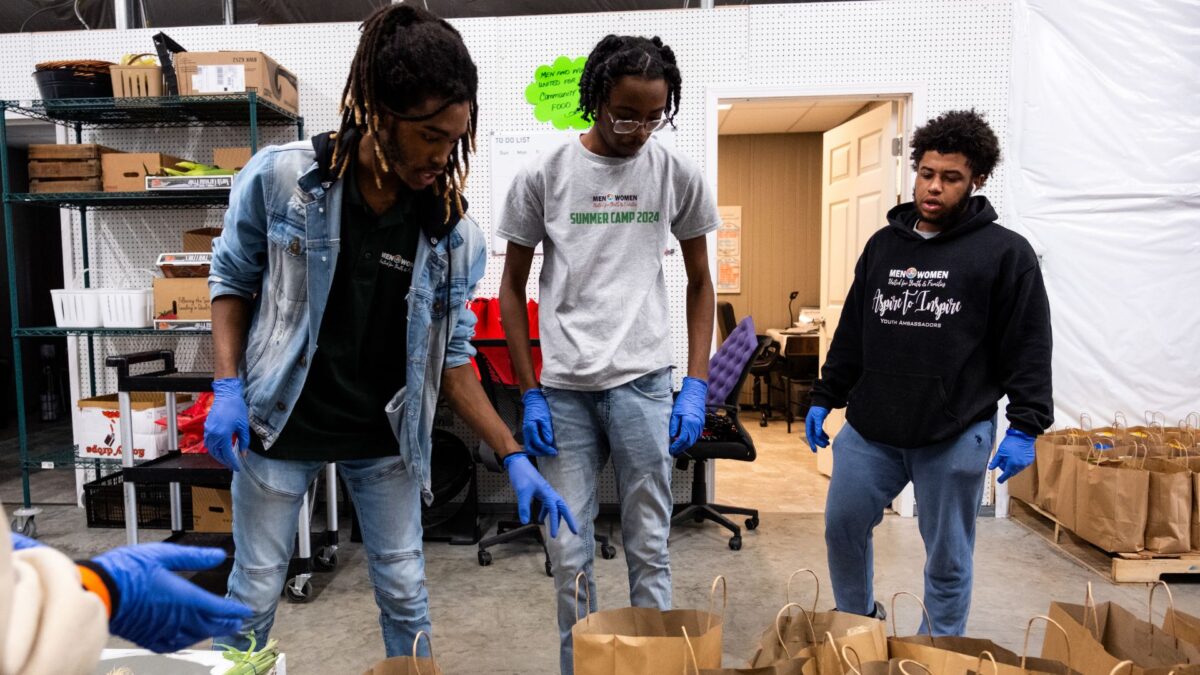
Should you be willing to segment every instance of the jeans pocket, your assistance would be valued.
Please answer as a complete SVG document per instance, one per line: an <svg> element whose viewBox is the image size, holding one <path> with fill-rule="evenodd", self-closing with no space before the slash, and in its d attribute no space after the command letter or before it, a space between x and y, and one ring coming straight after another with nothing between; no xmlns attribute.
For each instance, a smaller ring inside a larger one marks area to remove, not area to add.
<svg viewBox="0 0 1200 675"><path fill-rule="evenodd" d="M241 455L241 469L250 480L263 492L289 498L298 498L304 494L306 486L301 486L299 491L293 491L290 485L284 484L283 474L290 470L290 462L282 460L265 457L253 451L247 451Z"/></svg>
<svg viewBox="0 0 1200 675"><path fill-rule="evenodd" d="M642 376L628 383L629 388L647 398L658 400L668 399L672 397L671 369L667 367Z"/></svg>

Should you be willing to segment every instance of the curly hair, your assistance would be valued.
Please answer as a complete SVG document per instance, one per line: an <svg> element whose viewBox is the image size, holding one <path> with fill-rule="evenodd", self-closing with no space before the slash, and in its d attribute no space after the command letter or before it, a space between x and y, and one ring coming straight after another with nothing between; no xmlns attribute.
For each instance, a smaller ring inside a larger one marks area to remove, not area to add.
<svg viewBox="0 0 1200 675"><path fill-rule="evenodd" d="M464 214L462 192L469 174L469 158L475 147L478 112L477 94L478 80L477 69L458 31L447 22L427 11L409 4L391 4L381 8L368 17L361 26L362 33L343 94L340 110L341 121L332 162L333 171L340 179L353 155L353 148L347 147L354 135L350 131L378 136L381 113L406 121L422 121L434 117L451 105L467 102L470 108L468 132L452 149L445 172L438 178L435 189L445 200L445 220L449 222L452 205L460 219ZM443 103L436 111L422 115L405 114L432 98ZM390 171L388 161L377 144L376 159L383 172Z"/></svg>
<svg viewBox="0 0 1200 675"><path fill-rule="evenodd" d="M959 153L964 155L971 170L977 176L990 176L994 168L1000 161L1000 149L997 137L982 115L972 109L965 111L949 111L931 120L925 125L916 129L911 140L913 169L916 170L926 152L933 151L944 154Z"/></svg>
<svg viewBox="0 0 1200 675"><path fill-rule="evenodd" d="M678 111L681 94L681 76L673 50L658 37L648 38L643 37L608 35L599 42L588 57L580 79L580 95L579 110L586 121L594 122L599 112L600 106L607 101L617 80L625 76L634 76L652 80L663 79L668 85L668 106L665 117L673 124Z"/></svg>

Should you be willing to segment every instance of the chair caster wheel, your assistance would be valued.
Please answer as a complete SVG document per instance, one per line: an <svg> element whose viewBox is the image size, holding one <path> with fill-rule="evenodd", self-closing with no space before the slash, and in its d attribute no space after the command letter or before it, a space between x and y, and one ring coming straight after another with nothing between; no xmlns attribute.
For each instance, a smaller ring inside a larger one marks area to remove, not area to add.
<svg viewBox="0 0 1200 675"><path fill-rule="evenodd" d="M312 601L314 597L312 593L312 587L311 582L306 580L297 590L292 582L286 584L284 589L285 595L289 603L296 604L304 604Z"/></svg>
<svg viewBox="0 0 1200 675"><path fill-rule="evenodd" d="M740 535L736 535L731 537L729 541L729 548L734 551L739 551L742 547L742 539Z"/></svg>
<svg viewBox="0 0 1200 675"><path fill-rule="evenodd" d="M752 531L757 529L760 523L760 519L756 516L754 517L748 518L745 522L746 529Z"/></svg>
<svg viewBox="0 0 1200 675"><path fill-rule="evenodd" d="M313 558L313 566L316 571L321 572L331 572L337 568L339 561L337 550L327 546L319 549L317 556Z"/></svg>
<svg viewBox="0 0 1200 675"><path fill-rule="evenodd" d="M610 560L616 558L616 550L614 546L610 545L605 545L601 547L601 558Z"/></svg>
<svg viewBox="0 0 1200 675"><path fill-rule="evenodd" d="M478 562L480 566L486 567L491 565L493 560L491 553L485 550L478 550Z"/></svg>

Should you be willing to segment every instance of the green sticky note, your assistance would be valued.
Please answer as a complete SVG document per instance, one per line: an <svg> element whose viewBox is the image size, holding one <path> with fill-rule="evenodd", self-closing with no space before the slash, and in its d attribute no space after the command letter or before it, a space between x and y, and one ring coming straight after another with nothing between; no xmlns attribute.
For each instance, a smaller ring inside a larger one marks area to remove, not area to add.
<svg viewBox="0 0 1200 675"><path fill-rule="evenodd" d="M551 123L556 128L562 130L572 129L585 130L591 127L591 123L585 120L579 110L579 82L587 57L571 58L561 55L552 64L539 66L536 70L533 82L525 89L525 97L528 103L534 106L534 115L537 120Z"/></svg>

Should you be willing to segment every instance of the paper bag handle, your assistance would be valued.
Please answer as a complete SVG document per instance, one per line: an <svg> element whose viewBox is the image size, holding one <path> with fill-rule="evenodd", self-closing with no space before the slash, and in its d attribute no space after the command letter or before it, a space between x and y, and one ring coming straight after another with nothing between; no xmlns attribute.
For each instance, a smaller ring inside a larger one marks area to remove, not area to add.
<svg viewBox="0 0 1200 675"><path fill-rule="evenodd" d="M800 605L796 603L789 603L781 608L777 614L774 624L776 635L785 654L789 659L793 657L788 650L786 643L783 636L780 621L784 616L790 614L790 609L794 607L800 610L809 626L810 644L815 643L816 639L815 628L811 619L807 611Z"/></svg>
<svg viewBox="0 0 1200 675"><path fill-rule="evenodd" d="M982 675L982 668L985 656L986 656L988 661L993 665L993 675L999 675L998 665L992 653L987 650L985 650L979 654L975 671L978 675ZM1022 663L1022 669L1024 669L1024 663Z"/></svg>
<svg viewBox="0 0 1200 675"><path fill-rule="evenodd" d="M1047 632L1051 626L1058 629L1063 635L1067 653L1067 673L1070 674L1070 666L1073 662L1071 652L1071 648L1069 635L1060 623L1045 615L1040 615L1031 618L1027 623L1025 637L1020 666L1022 670L1027 670L1026 666L1028 657L1029 642L1033 625L1040 620L1045 621L1047 625Z"/></svg>
<svg viewBox="0 0 1200 675"><path fill-rule="evenodd" d="M1134 671L1134 662L1131 660L1127 660L1119 663L1110 671L1110 675L1115 675L1124 668L1128 667L1131 675ZM1171 671L1168 675L1172 675L1175 671Z"/></svg>
<svg viewBox="0 0 1200 675"><path fill-rule="evenodd" d="M815 595L812 606L811 612L816 614L820 593L820 581L818 576L812 569L806 568L795 570L789 577L786 589L785 602L789 604L792 603L791 594L792 583L795 577L802 573L807 573L812 576L815 588Z"/></svg>
<svg viewBox="0 0 1200 675"><path fill-rule="evenodd" d="M932 633L932 621L926 605L918 596L906 591L902 591L893 595L891 602L891 620L893 633L893 637L898 637L895 608L897 597L904 596L910 597L918 603L924 615L926 628L931 640L931 646L935 644L935 639Z"/></svg>
<svg viewBox="0 0 1200 675"><path fill-rule="evenodd" d="M932 670L927 666L911 659L904 659L899 661L897 665L899 671L904 675L915 675L904 668L907 665L913 665L924 671L928 675L933 675Z"/></svg>
<svg viewBox="0 0 1200 675"><path fill-rule="evenodd" d="M587 580L586 571L581 571L576 575L575 582L575 605L574 605L576 620L578 622L580 618L578 614L579 602L580 580ZM585 588L587 603L586 608L587 612L584 616L584 620L590 623L591 606L590 585L585 584Z"/></svg>
<svg viewBox="0 0 1200 675"><path fill-rule="evenodd" d="M842 646L841 653L842 660L845 662L854 675L862 675L861 667L862 663L861 659L852 645L846 644ZM854 656L854 662L851 662L850 655Z"/></svg>
<svg viewBox="0 0 1200 675"><path fill-rule="evenodd" d="M728 600L727 583L723 575L718 575L713 581L710 591L710 600L706 625L705 632L711 629L711 624L715 600L715 593L719 582L722 587L723 600L721 616L723 621L727 608Z"/></svg>
<svg viewBox="0 0 1200 675"><path fill-rule="evenodd" d="M825 634L825 644L833 651L834 661L838 664L840 671L840 675L846 675L846 669L839 654L836 646L834 637L831 632L827 631ZM821 670L820 665L820 660L818 660L817 664L819 672ZM819 673L819 675L826 675L823 673Z"/></svg>
<svg viewBox="0 0 1200 675"><path fill-rule="evenodd" d="M1192 411L1185 417L1184 421L1187 426L1194 430L1200 427L1200 412Z"/></svg>
<svg viewBox="0 0 1200 675"><path fill-rule="evenodd" d="M1153 622L1153 604L1155 591L1161 586L1167 594L1168 604L1167 616L1171 617L1172 629L1171 634L1174 638L1176 650L1179 646L1179 639L1175 630L1175 607L1172 593L1167 583L1160 580L1152 585L1149 591L1148 606L1148 621L1150 628L1150 644L1152 647L1155 630L1155 626ZM1164 629L1166 624L1166 618L1164 618Z"/></svg>
<svg viewBox="0 0 1200 675"><path fill-rule="evenodd" d="M1080 430L1085 432L1090 431L1093 427L1092 419L1089 413L1081 412L1079 416Z"/></svg>
<svg viewBox="0 0 1200 675"><path fill-rule="evenodd" d="M1128 424L1127 417L1123 411L1118 410L1114 413L1112 425L1115 432L1120 431L1125 431L1127 434Z"/></svg>
<svg viewBox="0 0 1200 675"><path fill-rule="evenodd" d="M421 675L420 664L417 656L419 644L423 636L429 647L430 660L434 660L434 653L431 638L428 632L422 630L417 633L413 642L412 654L410 658L412 663L412 668L417 675Z"/></svg>
<svg viewBox="0 0 1200 675"><path fill-rule="evenodd" d="M697 658L693 646L687 633L686 627L681 627L687 650L685 654L684 665L684 675L689 675L689 669L687 668L689 661L688 656L691 656L690 662L693 666L692 672L693 670L696 675L700 675L700 672Z"/></svg>
<svg viewBox="0 0 1200 675"><path fill-rule="evenodd" d="M1089 609L1093 622L1093 626L1091 630L1093 636L1099 643L1100 639L1098 616L1098 612L1096 607L1092 589L1092 582L1087 582L1084 606L1084 615L1083 626L1086 631L1088 624Z"/></svg>

